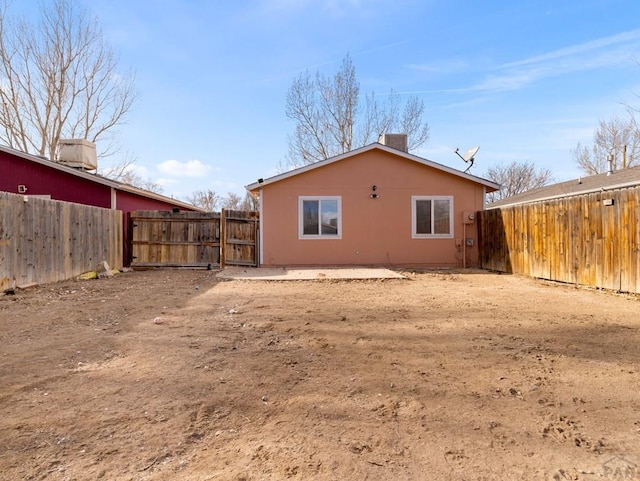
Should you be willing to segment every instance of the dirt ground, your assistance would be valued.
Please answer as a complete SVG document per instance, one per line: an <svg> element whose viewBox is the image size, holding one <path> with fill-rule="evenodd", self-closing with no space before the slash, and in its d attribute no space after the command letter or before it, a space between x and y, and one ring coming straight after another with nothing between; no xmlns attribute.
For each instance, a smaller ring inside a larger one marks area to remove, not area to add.
<svg viewBox="0 0 640 481"><path fill-rule="evenodd" d="M5 480L450 480L555 480L640 479L640 305L639 298L481 271L408 273L408 280L223 281L207 270L165 270L124 273L106 280L70 281L0 295L0 479Z"/></svg>

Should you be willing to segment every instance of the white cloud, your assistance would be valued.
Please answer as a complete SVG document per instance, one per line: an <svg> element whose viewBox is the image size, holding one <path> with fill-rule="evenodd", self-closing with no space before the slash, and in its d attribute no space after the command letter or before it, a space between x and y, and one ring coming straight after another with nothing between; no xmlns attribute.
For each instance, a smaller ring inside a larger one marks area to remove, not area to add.
<svg viewBox="0 0 640 481"><path fill-rule="evenodd" d="M572 73L610 68L625 65L633 65L637 63L637 52L640 47L640 28L607 37L592 40L527 58L503 64L486 73L485 78L473 85L467 87L433 90L420 90L400 93L405 94L444 93L498 92L511 91L525 88L543 79ZM459 60L452 60L437 64L410 64L409 68L430 73L451 73L468 71L471 66Z"/></svg>
<svg viewBox="0 0 640 481"><path fill-rule="evenodd" d="M130 172L140 177L145 178L149 177L150 173L149 169L145 166L137 164L133 164L129 165L125 170L125 171Z"/></svg>
<svg viewBox="0 0 640 481"><path fill-rule="evenodd" d="M171 176L178 177L197 178L205 176L215 170L211 165L208 165L196 159L185 162L180 162L176 160L168 160L163 162L158 165L158 170L164 174Z"/></svg>
<svg viewBox="0 0 640 481"><path fill-rule="evenodd" d="M469 63L460 59L448 59L446 60L441 60L432 63L418 64L408 64L406 68L422 72L438 74L451 74L468 71L471 67Z"/></svg>
<svg viewBox="0 0 640 481"><path fill-rule="evenodd" d="M286 12L297 11L306 8L312 7L316 9L319 8L332 14L342 15L348 11L357 10L369 10L377 8L380 5L384 5L383 0L290 0L263 0L261 3L264 10L277 12L288 11Z"/></svg>
<svg viewBox="0 0 640 481"><path fill-rule="evenodd" d="M596 39L580 44L574 45L543 54L504 65L503 67L514 67L533 64L538 64L563 58L572 57L582 54L590 53L597 50L614 45L625 44L633 44L640 39L640 29L636 29L628 32L623 32L612 36ZM630 49L629 54L633 54L636 49Z"/></svg>
<svg viewBox="0 0 640 481"><path fill-rule="evenodd" d="M640 29L592 40L521 60L504 64L497 69L504 74L488 75L485 80L463 91L502 91L517 90L528 86L537 81L570 73L608 68L618 65L631 64L635 62L635 57L640 41Z"/></svg>
<svg viewBox="0 0 640 481"><path fill-rule="evenodd" d="M511 74L498 76L492 75L486 77L484 81L468 89L468 91L504 91L517 90L531 84L540 75L535 71L525 71Z"/></svg>
<svg viewBox="0 0 640 481"><path fill-rule="evenodd" d="M178 181L175 179L163 178L159 178L155 181L161 186L164 187L168 187L173 186L178 184Z"/></svg>

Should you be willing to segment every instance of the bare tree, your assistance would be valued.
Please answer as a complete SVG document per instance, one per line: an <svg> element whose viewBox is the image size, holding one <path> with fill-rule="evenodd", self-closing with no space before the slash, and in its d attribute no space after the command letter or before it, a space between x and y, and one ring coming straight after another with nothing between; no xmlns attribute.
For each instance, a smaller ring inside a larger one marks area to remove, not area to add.
<svg viewBox="0 0 640 481"><path fill-rule="evenodd" d="M129 176L129 172L133 169L136 161L135 157L129 153L127 153L122 157L118 163L108 166L100 165L96 172L97 174L110 179L118 181L122 181Z"/></svg>
<svg viewBox="0 0 640 481"><path fill-rule="evenodd" d="M255 196L249 192L246 193L241 205L241 210L248 211L259 211L259 197Z"/></svg>
<svg viewBox="0 0 640 481"><path fill-rule="evenodd" d="M100 166L95 173L104 177L153 192L158 193L162 193L164 189L159 183L148 178L144 178L135 171L135 166L136 158L128 152L120 158L119 162L110 166Z"/></svg>
<svg viewBox="0 0 640 481"><path fill-rule="evenodd" d="M608 156L613 154L613 168L617 169L630 167L640 164L640 130L634 117L630 111L629 119L624 119L617 117L613 117L607 121L601 120L593 135L593 145L589 146L578 143L572 154L579 167L588 175L603 173L608 170Z"/></svg>
<svg viewBox="0 0 640 481"><path fill-rule="evenodd" d="M485 177L501 185L503 187L498 191L487 194L487 202L493 202L522 193L529 190L544 186L553 180L552 172L546 168L538 168L531 162L520 162L514 161L507 165L495 165L488 168Z"/></svg>
<svg viewBox="0 0 640 481"><path fill-rule="evenodd" d="M206 191L196 191L191 194L187 197L187 201L195 206L200 207L206 210L206 211L213 212L217 210L222 201L222 197L214 191L210 189Z"/></svg>
<svg viewBox="0 0 640 481"><path fill-rule="evenodd" d="M122 124L137 97L132 74L123 74L117 70L117 59L105 41L99 22L74 0L52 0L41 5L40 16L36 22L25 18L11 18L8 13L9 5L5 0L0 7L0 141L15 149L56 159L59 138L80 138L95 142L103 139L102 157L114 152L113 129Z"/></svg>
<svg viewBox="0 0 640 481"><path fill-rule="evenodd" d="M222 200L221 206L223 209L236 210L241 210L242 198L239 194L232 192L228 192L226 196Z"/></svg>
<svg viewBox="0 0 640 481"><path fill-rule="evenodd" d="M295 130L289 137L289 150L286 161L291 168L315 162L361 147L377 140L381 134L396 131L408 134L409 150L414 150L428 141L429 135L429 124L423 121L424 103L416 97L410 97L401 110L400 96L392 91L386 102L380 105L374 93L365 96L363 106L360 102L360 88L353 63L348 55L344 58L340 68L332 78L317 72L314 78L308 71L301 74L292 84L287 95L285 112L287 117L295 123Z"/></svg>
<svg viewBox="0 0 640 481"><path fill-rule="evenodd" d="M118 178L114 180L127 184L152 192L158 193L162 193L164 189L159 183L148 178L144 178L132 170L127 170Z"/></svg>
<svg viewBox="0 0 640 481"><path fill-rule="evenodd" d="M257 198L247 192L244 198L238 194L233 192L228 192L225 197L220 195L210 189L206 191L196 191L187 197L187 201L192 204L212 212L221 209L255 211L259 210L259 202Z"/></svg>

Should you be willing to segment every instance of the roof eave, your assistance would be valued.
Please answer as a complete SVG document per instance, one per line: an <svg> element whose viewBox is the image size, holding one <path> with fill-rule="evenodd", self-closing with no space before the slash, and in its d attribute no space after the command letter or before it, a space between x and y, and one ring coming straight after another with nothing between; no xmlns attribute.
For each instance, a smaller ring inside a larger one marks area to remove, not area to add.
<svg viewBox="0 0 640 481"><path fill-rule="evenodd" d="M175 206L190 209L201 212L207 212L207 210L179 200L149 191L142 189L126 184L119 183L115 188L118 190L124 191L167 203L175 205Z"/></svg>
<svg viewBox="0 0 640 481"><path fill-rule="evenodd" d="M320 167L325 166L352 156L361 154L369 151L375 149L381 150L419 163L485 186L489 189L494 189L487 191L491 192L499 190L501 186L493 182L466 173L409 153L398 150L379 143L373 143L348 152L301 167L292 170L263 180L261 179L254 183L244 186L248 191L255 192L260 188L286 179Z"/></svg>
<svg viewBox="0 0 640 481"><path fill-rule="evenodd" d="M610 185L605 187L594 187L587 189L567 193L563 193L526 200L518 201L496 205L495 206L490 204L485 207L488 210L519 205L529 204L539 202L543 202L551 200L588 194L598 192L602 192L636 186L640 185L640 180L638 181L633 181L617 184Z"/></svg>
<svg viewBox="0 0 640 481"><path fill-rule="evenodd" d="M54 161L23 152L4 146L0 146L0 151L7 153L56 170L118 190L129 192L138 195L167 203L180 207L205 212L206 210L178 200L159 194L106 178L101 176L64 165Z"/></svg>

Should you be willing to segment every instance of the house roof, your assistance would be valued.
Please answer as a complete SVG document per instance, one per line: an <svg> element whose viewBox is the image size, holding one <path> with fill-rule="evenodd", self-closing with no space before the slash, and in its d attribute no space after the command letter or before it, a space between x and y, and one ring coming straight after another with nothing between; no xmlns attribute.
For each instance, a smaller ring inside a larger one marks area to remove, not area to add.
<svg viewBox="0 0 640 481"><path fill-rule="evenodd" d="M203 212L204 210L191 204L127 184L113 180L95 173L91 173L40 157L0 145L0 151L68 174L119 190L139 195L148 198L172 204L176 206Z"/></svg>
<svg viewBox="0 0 640 481"><path fill-rule="evenodd" d="M538 188L491 203L486 206L487 209L497 208L520 204L536 202L596 192L635 186L640 185L640 167L634 167L615 171L610 174L604 173L575 179Z"/></svg>
<svg viewBox="0 0 640 481"><path fill-rule="evenodd" d="M500 189L500 185L488 180L440 164L379 143L373 143L363 147L323 160L318 161L266 179L260 179L256 182L245 186L248 191L253 192L260 188L306 172L311 171L356 155L375 150L380 150L406 159L459 177L486 186L489 193Z"/></svg>

